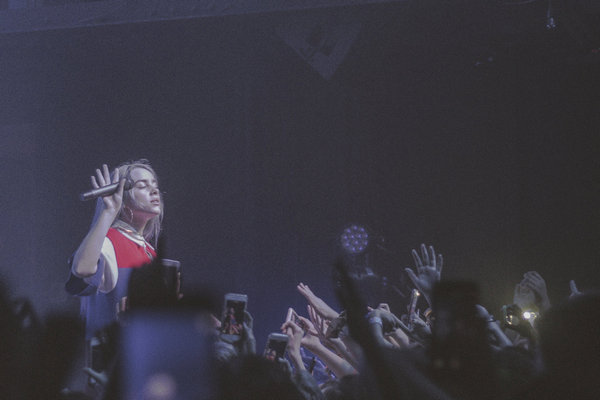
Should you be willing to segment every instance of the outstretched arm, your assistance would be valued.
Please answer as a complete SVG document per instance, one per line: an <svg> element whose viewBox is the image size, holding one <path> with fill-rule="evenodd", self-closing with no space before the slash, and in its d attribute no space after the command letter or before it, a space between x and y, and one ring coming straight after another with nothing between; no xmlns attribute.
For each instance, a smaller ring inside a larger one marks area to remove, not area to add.
<svg viewBox="0 0 600 400"><path fill-rule="evenodd" d="M530 271L524 274L524 278L522 284L534 292L535 296L535 301L541 312L547 311L550 307L550 301L547 292L546 282L538 272L534 271Z"/></svg>
<svg viewBox="0 0 600 400"><path fill-rule="evenodd" d="M99 216L90 229L77 250L74 256L73 263L73 270L75 274L81 277L87 277L96 273L98 260L99 260L103 242L109 229L114 221L121 207L123 191L125 180L122 180L118 190L114 195L103 197L103 208ZM91 178L92 187L97 188L111 184L110 174L107 165L103 164L103 171L96 169L97 180L93 175ZM117 168L115 170L112 183L119 183L119 173Z"/></svg>

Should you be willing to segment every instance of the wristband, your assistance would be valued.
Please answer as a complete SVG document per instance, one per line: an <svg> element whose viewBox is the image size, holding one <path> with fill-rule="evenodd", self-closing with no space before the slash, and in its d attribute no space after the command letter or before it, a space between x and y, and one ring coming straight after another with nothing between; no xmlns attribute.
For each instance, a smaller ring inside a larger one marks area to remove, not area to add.
<svg viewBox="0 0 600 400"><path fill-rule="evenodd" d="M372 317L370 317L368 321L370 325L377 324L378 324L382 326L383 328L383 322L381 318L376 316Z"/></svg>

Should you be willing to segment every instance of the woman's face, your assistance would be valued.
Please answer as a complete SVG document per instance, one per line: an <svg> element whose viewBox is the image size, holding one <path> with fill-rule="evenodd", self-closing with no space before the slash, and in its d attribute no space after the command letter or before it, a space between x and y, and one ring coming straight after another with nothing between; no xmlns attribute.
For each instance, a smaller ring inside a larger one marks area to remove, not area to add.
<svg viewBox="0 0 600 400"><path fill-rule="evenodd" d="M134 168L130 173L130 177L133 184L131 191L132 203L127 205L132 209L134 213L141 214L147 214L150 218L161 214L161 199L157 181L154 175L148 170L144 168Z"/></svg>

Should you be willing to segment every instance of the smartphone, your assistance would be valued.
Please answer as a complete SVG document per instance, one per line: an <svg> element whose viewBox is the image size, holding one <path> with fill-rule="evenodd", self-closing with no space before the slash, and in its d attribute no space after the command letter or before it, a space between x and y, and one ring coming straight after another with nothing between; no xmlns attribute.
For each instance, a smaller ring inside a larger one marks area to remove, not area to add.
<svg viewBox="0 0 600 400"><path fill-rule="evenodd" d="M161 259L160 262L163 268L163 275L168 289L170 294L178 297L175 298L178 298L181 292L181 264L179 261L170 259Z"/></svg>
<svg viewBox="0 0 600 400"><path fill-rule="evenodd" d="M286 322L291 321L295 322L294 323L298 324L300 320L299 321L298 315L293 308L289 307L288 310L286 318Z"/></svg>
<svg viewBox="0 0 600 400"><path fill-rule="evenodd" d="M503 320L503 324L507 327L511 327L518 326L521 322L521 317L520 319L522 313L520 307L515 304L510 305L504 305L502 308Z"/></svg>
<svg viewBox="0 0 600 400"><path fill-rule="evenodd" d="M283 358L285 354L286 349L289 338L287 335L279 333L270 333L268 337L267 341L263 355L267 360L275 361Z"/></svg>
<svg viewBox="0 0 600 400"><path fill-rule="evenodd" d="M248 299L246 294L227 293L224 298L223 314L222 315L220 332L222 338L228 341L236 341L240 340L243 333L243 327L244 315L246 308Z"/></svg>
<svg viewBox="0 0 600 400"><path fill-rule="evenodd" d="M502 308L503 318L503 322L505 326L510 328L519 326L527 322L533 326L535 321L538 316L538 312L531 310L522 310L516 303L511 305L504 305Z"/></svg>

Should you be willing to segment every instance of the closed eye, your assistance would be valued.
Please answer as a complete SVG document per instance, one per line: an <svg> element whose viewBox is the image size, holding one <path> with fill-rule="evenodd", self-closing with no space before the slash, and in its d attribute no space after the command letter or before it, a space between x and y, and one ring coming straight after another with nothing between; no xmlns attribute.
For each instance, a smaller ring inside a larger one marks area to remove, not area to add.
<svg viewBox="0 0 600 400"><path fill-rule="evenodd" d="M155 183L154 185L150 185L146 180L141 180L134 183L134 187L139 189L143 189L147 188L151 186L157 190L158 190L158 185Z"/></svg>

